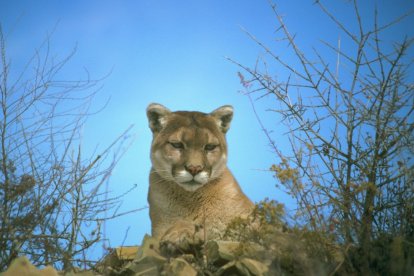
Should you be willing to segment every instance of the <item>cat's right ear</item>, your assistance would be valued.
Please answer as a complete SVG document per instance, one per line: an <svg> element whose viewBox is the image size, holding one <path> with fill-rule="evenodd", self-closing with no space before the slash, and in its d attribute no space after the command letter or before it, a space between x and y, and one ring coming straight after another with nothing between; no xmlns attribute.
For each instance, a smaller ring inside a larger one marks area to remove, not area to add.
<svg viewBox="0 0 414 276"><path fill-rule="evenodd" d="M155 103L151 103L147 108L147 115L149 123L149 126L153 133L161 131L161 130L165 125L167 121L167 117L171 112L171 111L162 105Z"/></svg>

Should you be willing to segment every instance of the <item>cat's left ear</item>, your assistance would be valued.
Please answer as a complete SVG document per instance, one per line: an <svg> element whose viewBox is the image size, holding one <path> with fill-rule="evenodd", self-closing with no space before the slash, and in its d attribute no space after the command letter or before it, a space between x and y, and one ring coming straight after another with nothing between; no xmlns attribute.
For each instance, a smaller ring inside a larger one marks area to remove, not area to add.
<svg viewBox="0 0 414 276"><path fill-rule="evenodd" d="M220 129L223 133L226 133L230 127L230 124L233 117L233 107L229 105L225 105L225 106L220 107L215 110L209 114L216 120L216 121Z"/></svg>

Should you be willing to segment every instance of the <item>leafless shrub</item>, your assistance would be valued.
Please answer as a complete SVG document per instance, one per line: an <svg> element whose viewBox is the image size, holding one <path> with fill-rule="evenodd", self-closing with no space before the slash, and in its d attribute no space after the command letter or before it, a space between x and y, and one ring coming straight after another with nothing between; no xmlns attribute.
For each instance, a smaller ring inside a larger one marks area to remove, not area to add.
<svg viewBox="0 0 414 276"><path fill-rule="evenodd" d="M402 41L389 43L381 38L383 33L399 26L408 18L412 18L412 11L384 25L379 25L378 10L374 10L374 21L370 29L361 18L357 0L351 2L358 27L355 32L328 10L320 0L315 4L330 18L343 38L335 45L323 41L324 50L314 49L314 55L303 51L285 24L276 6L270 3L279 25L276 34L278 43L286 43L291 55L296 58L296 62L288 62L283 54L276 53L252 35L247 33L267 54L253 68L234 62L244 70L239 76L249 98L253 103L253 97L259 93L259 98L267 96L275 100L274 111L281 115L282 120L290 130L288 134L292 154L282 152L266 127L259 121L275 153L280 159L280 163L273 165L271 169L281 184L296 200L298 207L296 219L314 231L334 235L347 257L343 269L349 273L392 273L396 275L404 275L414 268L414 216L413 212L414 192L413 134L414 126L414 89L412 69L413 55L412 46L413 38L405 37ZM269 74L270 66L279 66L289 73L286 78ZM351 44L349 48L341 49L341 40ZM336 64L328 61L332 55L336 56Z"/></svg>
<svg viewBox="0 0 414 276"><path fill-rule="evenodd" d="M82 156L81 139L81 129L86 120L92 113L90 109L92 100L99 89L100 80L93 80L86 73L86 78L79 80L61 80L62 70L76 51L62 59L58 59L50 53L50 35L46 38L23 68L16 69L6 53L7 47L5 37L0 25L0 108L1 112L0 119L0 271L4 270L18 255L27 255L35 265L52 264L56 267L67 270L76 265L86 266L91 264L87 251L102 240L102 225L105 220L117 215L115 208L118 204L120 197L110 197L104 188L114 167L131 142L130 135L130 128L116 138L113 143L101 152L89 158Z"/></svg>

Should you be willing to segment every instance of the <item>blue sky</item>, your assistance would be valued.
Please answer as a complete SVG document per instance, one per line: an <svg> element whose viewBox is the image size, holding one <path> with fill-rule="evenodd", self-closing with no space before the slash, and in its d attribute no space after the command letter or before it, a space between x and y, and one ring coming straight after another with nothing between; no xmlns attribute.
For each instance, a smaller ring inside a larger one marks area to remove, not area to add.
<svg viewBox="0 0 414 276"><path fill-rule="evenodd" d="M76 54L62 71L61 78L73 79L81 77L85 67L96 79L112 72L102 83L103 87L94 100L92 108L97 110L110 98L107 108L89 119L83 130L82 144L86 152L92 153L96 147L103 149L129 126L134 123L135 141L113 172L109 187L116 194L121 194L137 183L137 188L125 196L121 211L147 206L148 173L150 169L149 154L151 136L145 113L146 106L152 102L159 102L173 110L196 110L208 112L222 105L231 104L235 110L234 120L228 134L229 152L229 166L247 195L255 202L268 196L286 204L288 208L294 208L292 200L275 188L276 181L267 169L278 160L272 153L255 117L248 98L238 92L243 89L236 74L240 69L224 57L229 57L249 66L253 66L258 56L264 56L263 50L247 37L241 28L245 29L270 46L272 50L282 55L288 52L286 45L275 41L276 20L267 0L157 1L150 0L94 1L12 1L0 0L0 22L6 37L9 57L16 71L39 45L48 33L55 29L51 41L51 52L62 58L76 46ZM311 0L275 1L292 33L296 33L298 42L308 52L323 39L335 44L341 34ZM148 209L111 221L107 225L107 237L111 246L118 246L123 242L128 245L139 244L144 234L150 232ZM409 0L385 1L362 1L361 13L365 22L372 22L372 7L376 2L384 22L414 8L414 2ZM265 111L275 104L269 99L264 99L255 103L260 115L281 149L288 151L287 137L283 135L287 130L279 121L278 115ZM352 25L353 16L348 1L336 0L326 4L344 21ZM403 22L398 31L389 36L401 36L412 31L413 22L412 18ZM285 73L283 68L274 67L271 72L281 76Z"/></svg>

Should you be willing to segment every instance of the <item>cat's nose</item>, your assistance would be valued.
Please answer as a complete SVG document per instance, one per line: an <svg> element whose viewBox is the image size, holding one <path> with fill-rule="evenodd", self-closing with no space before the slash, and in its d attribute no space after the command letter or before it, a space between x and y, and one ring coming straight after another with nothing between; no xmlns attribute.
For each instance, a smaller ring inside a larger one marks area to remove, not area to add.
<svg viewBox="0 0 414 276"><path fill-rule="evenodd" d="M185 168L190 174L194 176L201 172L203 170L202 166L198 165L199 166L188 165L190 166L185 166Z"/></svg>

